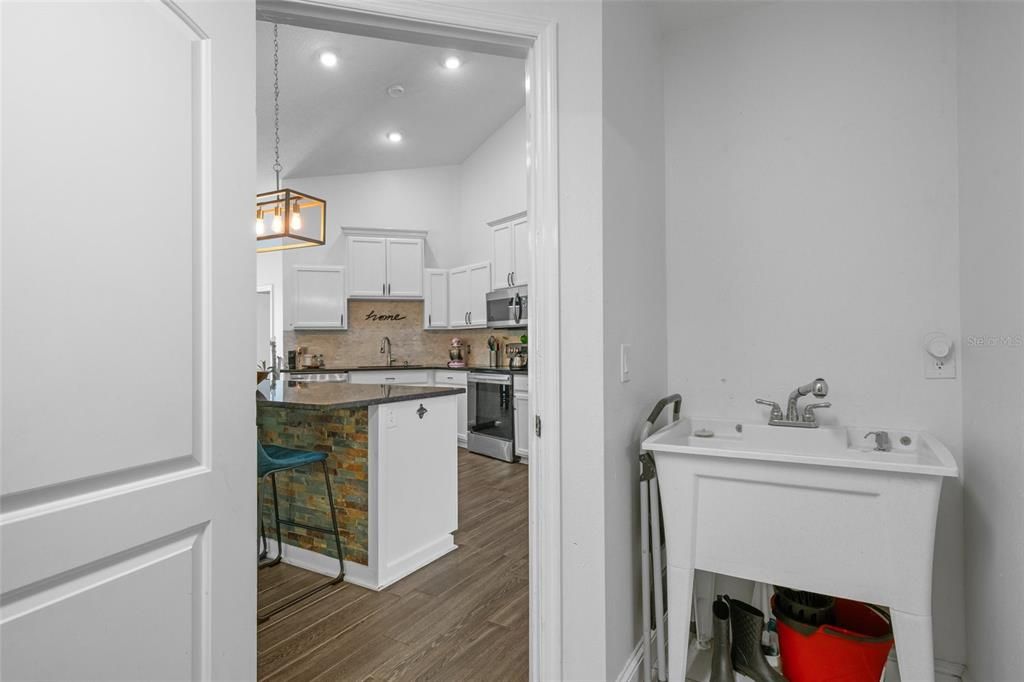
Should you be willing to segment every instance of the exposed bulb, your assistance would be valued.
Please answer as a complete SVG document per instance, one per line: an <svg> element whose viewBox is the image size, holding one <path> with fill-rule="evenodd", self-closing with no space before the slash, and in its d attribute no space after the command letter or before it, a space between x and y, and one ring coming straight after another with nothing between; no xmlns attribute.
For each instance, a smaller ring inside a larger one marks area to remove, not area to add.
<svg viewBox="0 0 1024 682"><path fill-rule="evenodd" d="M279 234L284 232L284 228L281 208L277 206L274 211L271 228L273 232Z"/></svg>
<svg viewBox="0 0 1024 682"><path fill-rule="evenodd" d="M264 235L266 231L266 227L264 217L264 213L262 208L258 208L256 213L255 224L255 231L258 236Z"/></svg>
<svg viewBox="0 0 1024 682"><path fill-rule="evenodd" d="M290 231L300 231L302 228L302 217L300 207L297 200L292 203L292 207L289 224Z"/></svg>
<svg viewBox="0 0 1024 682"><path fill-rule="evenodd" d="M460 57L454 55L447 57L444 61L444 65L447 69L451 70L455 70L461 67L462 61Z"/></svg>

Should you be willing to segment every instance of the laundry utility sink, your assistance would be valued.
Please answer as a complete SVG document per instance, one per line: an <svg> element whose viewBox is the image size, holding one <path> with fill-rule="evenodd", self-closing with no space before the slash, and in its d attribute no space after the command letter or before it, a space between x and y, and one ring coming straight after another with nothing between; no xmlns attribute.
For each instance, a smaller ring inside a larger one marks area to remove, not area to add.
<svg viewBox="0 0 1024 682"><path fill-rule="evenodd" d="M924 432L888 430L893 449L888 452L875 451L875 440L865 436L879 429L871 428L820 427L812 429L785 428L763 424L746 424L720 419L685 419L655 434L644 443L645 449L684 453L694 455L793 463L812 466L836 467L945 476L957 476L957 465L949 450L932 435Z"/></svg>
<svg viewBox="0 0 1024 682"><path fill-rule="evenodd" d="M863 437L879 429L855 427L790 428L710 418L683 418L652 434L642 445L654 455L663 512L669 580L669 680L684 680L695 569L848 598L890 607L902 679L933 680L931 589L936 517L942 478L959 475L956 463L946 446L928 432L888 429L891 452L875 451L875 439Z"/></svg>

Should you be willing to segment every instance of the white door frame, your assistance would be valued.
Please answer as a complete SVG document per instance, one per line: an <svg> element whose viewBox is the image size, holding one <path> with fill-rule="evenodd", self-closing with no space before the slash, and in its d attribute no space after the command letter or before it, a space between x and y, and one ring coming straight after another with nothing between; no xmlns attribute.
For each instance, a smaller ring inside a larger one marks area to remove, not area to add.
<svg viewBox="0 0 1024 682"><path fill-rule="evenodd" d="M279 23L527 58L528 182L528 203L532 257L530 280L531 311L529 329L531 352L529 388L534 414L543 421L542 438L531 428L529 476L530 638L530 680L561 680L562 674L560 372L560 331L557 71L557 23L544 18L511 15L473 7L395 0L257 0L257 19Z"/></svg>

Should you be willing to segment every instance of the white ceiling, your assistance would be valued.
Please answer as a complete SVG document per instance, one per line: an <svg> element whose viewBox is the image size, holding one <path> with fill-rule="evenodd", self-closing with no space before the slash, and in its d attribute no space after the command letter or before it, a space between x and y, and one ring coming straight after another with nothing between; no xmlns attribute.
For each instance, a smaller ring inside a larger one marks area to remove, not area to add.
<svg viewBox="0 0 1024 682"><path fill-rule="evenodd" d="M525 62L521 59L448 50L442 48L280 25L279 38L281 160L284 178L316 176L454 164L463 162L479 145L524 105ZM273 47L272 24L257 21L257 64L256 95L258 136L257 173L262 186L273 182ZM319 53L328 49L339 56L340 63L331 70L320 65ZM452 53L463 57L464 65L456 70L444 69L442 61ZM396 99L387 94L387 88L395 83L405 86L405 96ZM405 140L398 144L388 142L384 135L391 130L402 131Z"/></svg>

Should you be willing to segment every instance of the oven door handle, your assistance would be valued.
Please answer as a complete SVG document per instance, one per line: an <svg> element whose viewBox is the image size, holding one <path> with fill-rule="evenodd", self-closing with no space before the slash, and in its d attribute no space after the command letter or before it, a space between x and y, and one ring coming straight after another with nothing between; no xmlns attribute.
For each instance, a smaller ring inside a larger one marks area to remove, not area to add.
<svg viewBox="0 0 1024 682"><path fill-rule="evenodd" d="M480 383L504 385L511 385L511 377L503 375L497 374L470 373L468 376L468 382L473 383Z"/></svg>

